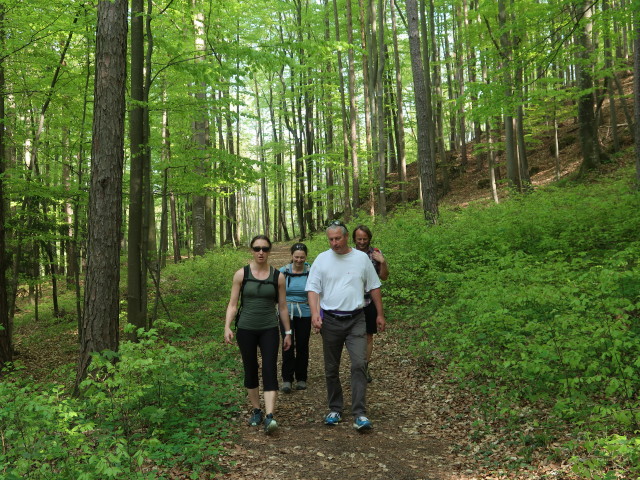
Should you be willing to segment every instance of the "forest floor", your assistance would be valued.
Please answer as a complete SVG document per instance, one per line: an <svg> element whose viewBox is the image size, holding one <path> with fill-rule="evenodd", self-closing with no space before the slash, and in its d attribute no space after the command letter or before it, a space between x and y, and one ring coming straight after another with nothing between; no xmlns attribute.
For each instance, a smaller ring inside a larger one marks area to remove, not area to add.
<svg viewBox="0 0 640 480"><path fill-rule="evenodd" d="M279 394L275 415L280 429L268 437L261 428L248 426L249 405L235 420L236 439L228 445L229 455L219 458L226 472L218 474L217 479L271 479L342 480L377 479L411 480L536 479L568 479L572 477L566 464L554 465L542 455L520 472L507 472L500 459L518 459L518 447L509 448L494 439L473 440L473 423L476 419L471 396L449 382L445 373L432 371L409 352L403 341L408 332L398 330L398 326L390 324L386 332L376 335L371 370L374 379L367 391L367 414L375 427L367 434L353 430L350 412L350 360L345 350L341 365L341 377L345 394L345 410L342 423L332 427L325 426L322 419L328 413L320 334L311 334L308 390ZM286 245L275 245L270 261L275 266L290 261Z"/></svg>

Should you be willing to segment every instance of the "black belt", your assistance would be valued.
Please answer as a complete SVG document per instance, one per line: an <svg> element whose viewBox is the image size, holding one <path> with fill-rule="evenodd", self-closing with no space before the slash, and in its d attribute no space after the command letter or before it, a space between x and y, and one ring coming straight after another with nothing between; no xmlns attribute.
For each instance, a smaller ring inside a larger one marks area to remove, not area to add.
<svg viewBox="0 0 640 480"><path fill-rule="evenodd" d="M358 310L350 311L326 311L324 312L335 318L342 320L348 320L353 318L363 312L363 309L356 309Z"/></svg>

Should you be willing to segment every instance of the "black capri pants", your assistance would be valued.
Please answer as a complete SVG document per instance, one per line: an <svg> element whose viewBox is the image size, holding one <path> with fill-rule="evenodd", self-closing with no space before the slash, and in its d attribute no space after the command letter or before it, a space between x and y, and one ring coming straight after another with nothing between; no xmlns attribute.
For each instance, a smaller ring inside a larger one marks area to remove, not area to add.
<svg viewBox="0 0 640 480"><path fill-rule="evenodd" d="M262 369L263 391L275 391L279 390L277 375L277 363L278 357L280 336L278 326L264 330L251 330L238 328L236 334L236 339L241 353L244 370L244 386L248 389L253 389L259 387L259 366L257 353L259 347L262 358Z"/></svg>

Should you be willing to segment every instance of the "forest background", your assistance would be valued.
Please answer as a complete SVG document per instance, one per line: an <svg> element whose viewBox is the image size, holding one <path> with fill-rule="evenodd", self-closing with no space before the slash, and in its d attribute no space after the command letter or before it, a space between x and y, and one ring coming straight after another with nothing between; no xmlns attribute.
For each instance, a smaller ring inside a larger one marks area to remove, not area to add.
<svg viewBox="0 0 640 480"><path fill-rule="evenodd" d="M557 421L581 426L555 455L578 455L573 469L602 479L638 473L638 366L637 184L640 178L638 102L638 4L622 0L494 1L360 1L205 2L101 1L95 7L79 1L28 2L0 1L0 120L0 202L0 360L3 366L2 455L6 478L49 478L65 471L66 478L145 478L151 467L184 464L198 472L216 467L216 442L225 427L181 424L197 403L202 413L236 408L227 401L234 379L225 373L232 358L212 344L189 345L189 334L213 327L186 305L221 292L202 312L218 312L227 290L226 278L245 258L235 250L259 231L278 241L308 240L332 218L376 224L376 234L399 270L384 291L398 320L411 323L423 334L411 340L417 355L491 398L482 410L486 416L543 411L550 423L534 424L543 433L521 441L548 447ZM41 341L64 326L78 360L50 374L24 368L16 342L17 332L39 331ZM456 183L475 190L473 207L463 212L453 207ZM543 178L564 185L567 178L583 183L560 191L537 192ZM597 181L610 167L632 163L617 180ZM183 416L177 415L172 395L187 395ZM433 253L426 259L414 257L419 247ZM166 296L175 289L183 294L172 304ZM185 370L166 370L171 358ZM205 356L207 368L196 374Z"/></svg>

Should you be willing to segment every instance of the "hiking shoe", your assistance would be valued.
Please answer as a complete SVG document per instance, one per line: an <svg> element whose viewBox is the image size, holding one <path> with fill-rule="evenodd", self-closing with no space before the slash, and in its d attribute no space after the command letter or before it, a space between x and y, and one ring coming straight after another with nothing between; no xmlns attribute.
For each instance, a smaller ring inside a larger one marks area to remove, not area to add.
<svg viewBox="0 0 640 480"><path fill-rule="evenodd" d="M367 431L372 429L372 425L368 418L365 416L359 416L354 419L353 428L359 431Z"/></svg>
<svg viewBox="0 0 640 480"><path fill-rule="evenodd" d="M292 392L292 382L288 382L287 381L283 382L283 385L281 389L283 393L287 393L287 394Z"/></svg>
<svg viewBox="0 0 640 480"><path fill-rule="evenodd" d="M304 381L298 381L296 386L296 390L306 390L307 388L306 382Z"/></svg>
<svg viewBox="0 0 640 480"><path fill-rule="evenodd" d="M325 425L332 426L338 424L341 420L341 414L338 412L333 411L326 415L326 416L324 420Z"/></svg>
<svg viewBox="0 0 640 480"><path fill-rule="evenodd" d="M268 435L272 433L276 430L278 426L276 421L273 417L273 414L268 414L264 420L264 432Z"/></svg>
<svg viewBox="0 0 640 480"><path fill-rule="evenodd" d="M369 365L367 362L366 367L366 378L368 383L371 383L373 379L370 372Z"/></svg>
<svg viewBox="0 0 640 480"><path fill-rule="evenodd" d="M253 411L253 412L248 421L249 425L252 426L259 426L263 419L263 413L261 409L257 408L256 407Z"/></svg>

